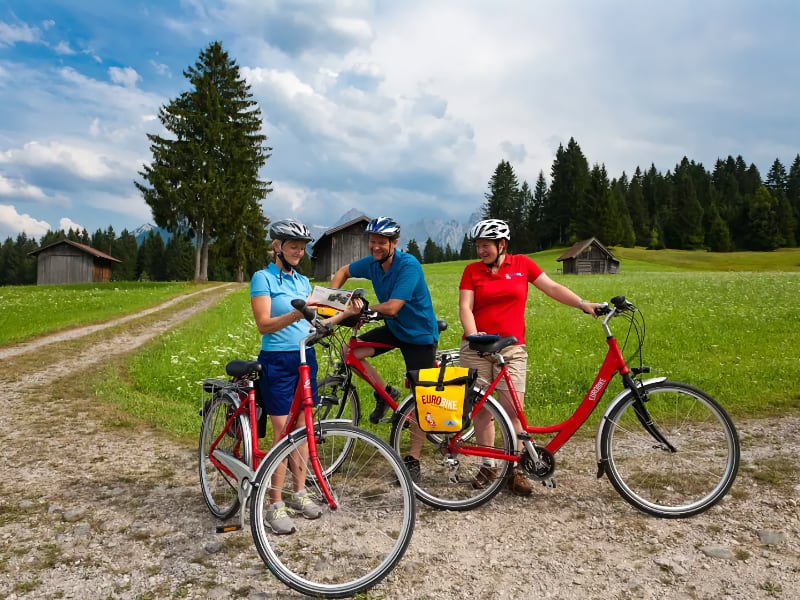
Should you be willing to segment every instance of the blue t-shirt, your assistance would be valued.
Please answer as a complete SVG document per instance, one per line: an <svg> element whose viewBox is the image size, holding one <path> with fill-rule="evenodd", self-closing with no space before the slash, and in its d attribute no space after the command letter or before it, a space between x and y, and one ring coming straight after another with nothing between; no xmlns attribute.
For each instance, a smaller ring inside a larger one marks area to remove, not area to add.
<svg viewBox="0 0 800 600"><path fill-rule="evenodd" d="M270 263L266 269L255 272L251 279L250 286L250 297L270 296L271 300L270 316L275 317L294 310L291 304L291 299L307 299L311 292L311 286L308 278L294 270L291 274L283 273L275 263ZM301 340L309 334L309 323L305 320L300 320L274 333L262 335L261 349L265 351L284 351L289 350L298 351Z"/></svg>
<svg viewBox="0 0 800 600"><path fill-rule="evenodd" d="M380 304L394 298L406 302L393 319L387 319L385 323L393 334L400 340L407 343L421 345L437 343L438 337L438 328L430 294L419 261L413 256L405 252L395 250L394 257L388 271L384 272L380 264L371 255L348 264L351 277L360 277L369 279L372 283L375 294Z"/></svg>

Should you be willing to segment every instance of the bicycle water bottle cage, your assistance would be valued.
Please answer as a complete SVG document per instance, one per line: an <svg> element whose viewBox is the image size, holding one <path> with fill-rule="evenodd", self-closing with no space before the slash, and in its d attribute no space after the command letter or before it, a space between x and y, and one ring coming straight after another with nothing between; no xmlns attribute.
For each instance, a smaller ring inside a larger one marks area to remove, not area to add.
<svg viewBox="0 0 800 600"><path fill-rule="evenodd" d="M234 360L227 363L226 368L227 375L237 378L242 377L248 374L260 372L261 366L258 361L252 360Z"/></svg>
<svg viewBox="0 0 800 600"><path fill-rule="evenodd" d="M518 340L515 336L510 336L502 337L498 334L490 334L476 335L470 335L465 338L469 343L469 348L480 353L485 353L489 354L496 353L509 346L517 344Z"/></svg>

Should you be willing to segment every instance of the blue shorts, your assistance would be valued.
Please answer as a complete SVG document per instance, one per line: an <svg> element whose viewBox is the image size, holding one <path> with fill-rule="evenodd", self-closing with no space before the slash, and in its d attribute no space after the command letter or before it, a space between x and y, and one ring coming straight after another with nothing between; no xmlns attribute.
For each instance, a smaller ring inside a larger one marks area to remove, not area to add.
<svg viewBox="0 0 800 600"><path fill-rule="evenodd" d="M262 402L262 407L267 414L277 416L288 415L293 399L299 377L300 351L261 351L258 357L258 361L262 367L262 371L258 381L259 389ZM317 375L318 367L314 348L306 348L306 359L309 366L312 389L315 404L319 402L317 387Z"/></svg>

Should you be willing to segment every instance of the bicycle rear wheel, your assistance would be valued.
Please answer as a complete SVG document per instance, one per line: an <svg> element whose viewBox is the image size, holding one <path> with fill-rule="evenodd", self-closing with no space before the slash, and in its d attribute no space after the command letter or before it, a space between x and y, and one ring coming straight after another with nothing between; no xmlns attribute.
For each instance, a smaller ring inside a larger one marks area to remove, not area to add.
<svg viewBox="0 0 800 600"><path fill-rule="evenodd" d="M235 515L240 506L238 495L238 482L233 476L218 469L209 457L213 443L222 433L230 416L238 405L238 398L235 391L217 391L204 406L199 445L199 476L204 499L211 513L218 519L225 520ZM228 453L252 467L252 452L251 435L248 418L243 413L232 424L222 437L214 451Z"/></svg>
<svg viewBox="0 0 800 600"><path fill-rule="evenodd" d="M663 381L643 386L644 406L656 428L675 449L671 451L644 429L631 392L623 398L609 412L602 426L600 437L601 460L610 481L623 498L639 510L655 516L669 518L689 517L705 511L722 499L730 489L737 474L740 457L740 447L737 433L731 419L717 401L699 389L683 383Z"/></svg>
<svg viewBox="0 0 800 600"><path fill-rule="evenodd" d="M486 503L500 491L507 477L511 465L509 461L465 454L459 451L467 448L491 450L508 455L516 451L516 438L512 434L506 415L494 398L490 397L478 413L488 429L487 437L491 442L484 444L478 444L475 431L479 424L473 422L473 427L462 433L462 441L451 454L447 448L451 434L426 434L419 459L419 472L413 483L415 493L422 502L437 509L462 511L476 508ZM413 436L423 435L418 430L414 397L410 395L400 406L394 418L389 442L399 456L406 457L412 453Z"/></svg>
<svg viewBox="0 0 800 600"><path fill-rule="evenodd" d="M271 451L262 463L257 473L251 498L251 528L256 547L262 559L273 574L286 585L309 596L332 598L348 597L369 589L385 578L405 553L413 532L415 517L415 503L412 486L403 464L387 444L372 434L345 423L321 422L314 437L322 471L331 473L325 480L337 503L336 510L330 509L317 482L308 482L308 491L323 510L322 517L305 521L299 513L294 516L296 531L290 535L276 535L265 520L270 502L271 483L276 470L297 457L297 451L309 440L305 428L294 432ZM295 487L290 468L286 470L286 478L280 492L285 500L290 498ZM332 473L329 465L344 454L345 458Z"/></svg>

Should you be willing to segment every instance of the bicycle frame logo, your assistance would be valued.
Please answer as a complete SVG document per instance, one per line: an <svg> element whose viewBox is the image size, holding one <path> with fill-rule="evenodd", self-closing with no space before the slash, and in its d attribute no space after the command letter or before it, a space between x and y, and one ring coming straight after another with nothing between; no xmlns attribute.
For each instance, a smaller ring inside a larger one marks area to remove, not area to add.
<svg viewBox="0 0 800 600"><path fill-rule="evenodd" d="M603 390L608 382L608 380L601 377L600 376L590 390L587 396L587 400L593 402L597 402L602 395Z"/></svg>

